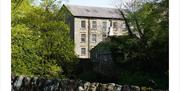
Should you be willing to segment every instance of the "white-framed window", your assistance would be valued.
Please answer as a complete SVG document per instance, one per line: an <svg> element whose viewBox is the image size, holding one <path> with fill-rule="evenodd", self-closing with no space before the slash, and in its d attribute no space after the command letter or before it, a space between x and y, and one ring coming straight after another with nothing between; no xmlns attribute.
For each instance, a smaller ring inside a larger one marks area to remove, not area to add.
<svg viewBox="0 0 180 91"><path fill-rule="evenodd" d="M86 28L86 22L87 21L83 20L81 22L81 28L84 29Z"/></svg>
<svg viewBox="0 0 180 91"><path fill-rule="evenodd" d="M86 48L81 48L81 55L85 55L86 53Z"/></svg>
<svg viewBox="0 0 180 91"><path fill-rule="evenodd" d="M108 30L107 29L107 22L103 22L102 25L103 32L104 31Z"/></svg>
<svg viewBox="0 0 180 91"><path fill-rule="evenodd" d="M122 25L122 30L125 31L126 31L126 24L124 22Z"/></svg>
<svg viewBox="0 0 180 91"><path fill-rule="evenodd" d="M97 38L96 34L92 34L92 42L96 42L96 36Z"/></svg>
<svg viewBox="0 0 180 91"><path fill-rule="evenodd" d="M124 22L122 25L122 28L126 28L126 24Z"/></svg>
<svg viewBox="0 0 180 91"><path fill-rule="evenodd" d="M117 31L116 30L118 29L118 26L117 22L113 22L113 30Z"/></svg>
<svg viewBox="0 0 180 91"><path fill-rule="evenodd" d="M97 21L92 21L92 29L97 29Z"/></svg>
<svg viewBox="0 0 180 91"><path fill-rule="evenodd" d="M81 34L81 43L85 43L86 41L86 34Z"/></svg>

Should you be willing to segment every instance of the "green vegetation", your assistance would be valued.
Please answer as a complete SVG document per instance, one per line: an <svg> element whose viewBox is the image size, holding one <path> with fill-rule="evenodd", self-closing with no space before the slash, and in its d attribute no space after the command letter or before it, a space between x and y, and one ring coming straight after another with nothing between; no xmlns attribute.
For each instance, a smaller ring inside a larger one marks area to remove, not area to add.
<svg viewBox="0 0 180 91"><path fill-rule="evenodd" d="M138 84L143 85L149 85L149 84L145 82L149 80L154 80L157 84L158 85L153 87L164 88L168 89L168 78L169 66L168 68L169 60L169 53L168 49L169 45L168 36L168 0L163 0L160 2L154 2L146 3L139 8L139 9L134 12L129 13L128 18L128 23L135 28L130 30L132 31L136 31L139 35L139 37L133 36L126 36L112 39L114 42L114 46L112 46L112 49L114 61L117 68L119 72L119 82L122 83Z"/></svg>
<svg viewBox="0 0 180 91"><path fill-rule="evenodd" d="M69 34L70 31L67 25L63 22L62 22L61 18L57 18L58 12L55 12L52 7L51 10L47 9L48 8L44 9L44 6L35 6L31 5L31 2L27 0L17 1L19 0L12 0L12 72L13 74L22 75L32 75L50 77L58 77L62 78L65 77L69 77L73 75L75 65L79 62L74 54L74 44L72 40L70 39ZM43 3L48 0L45 0Z"/></svg>
<svg viewBox="0 0 180 91"><path fill-rule="evenodd" d="M102 50L106 49L111 50L114 63L114 70L116 74L112 78L98 75L98 74L95 75L93 80L106 82L105 81L104 79L112 79L108 81L111 82L115 82L121 84L127 84L143 86L149 86L155 88L168 89L168 84L169 84L168 80L169 76L169 66L168 68L169 60L169 51L168 46L169 48L168 33L168 0L163 0L160 2L152 2L144 3L143 5L139 6L137 10L124 13L125 14L125 18L127 18L127 23L129 26L133 26L133 28L126 29L130 31L128 36L112 37L111 36L110 41L103 42L97 46ZM88 74L87 71L82 75L95 74L94 72L88 71L89 72ZM132 34L130 34L134 32L139 35ZM112 76L112 73L108 75ZM154 81L156 83L154 83L150 81ZM93 78L88 78L91 79Z"/></svg>
<svg viewBox="0 0 180 91"><path fill-rule="evenodd" d="M57 5L50 1L53 0L44 0L40 6L35 6L31 5L33 0L12 0L12 73L19 75L32 75L48 77L69 78L74 77L78 79L93 81L104 81L107 79L92 71L92 63L87 62L87 64L83 63L78 64L78 60L74 54L74 44L69 35L69 27L62 21L64 20L63 15L58 12ZM169 70L168 63L169 65L168 37L168 0L161 0L161 2L151 2L145 3L139 7L135 11L127 12L125 16L127 19L126 25L133 26L133 28L127 28L130 35L126 36L116 37L112 37L110 41L101 44L105 49L109 49L111 50L114 63L114 71L116 71L116 75L111 79L111 78L107 81L115 82L121 84L126 84L148 86L156 88L161 88L168 89L168 83ZM148 80L154 80L157 85L148 84ZM137 37L133 32L135 32L140 35ZM86 68L88 69L81 69Z"/></svg>

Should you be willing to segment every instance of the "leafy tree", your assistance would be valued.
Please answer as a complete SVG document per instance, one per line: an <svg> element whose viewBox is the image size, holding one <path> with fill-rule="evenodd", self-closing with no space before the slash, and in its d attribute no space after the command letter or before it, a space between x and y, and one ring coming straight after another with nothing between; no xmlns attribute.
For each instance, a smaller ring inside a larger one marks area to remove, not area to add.
<svg viewBox="0 0 180 91"><path fill-rule="evenodd" d="M39 6L34 6L27 0L23 0L19 6L15 8L12 8L12 73L16 74L33 75L38 75L48 77L69 77L74 71L75 64L78 62L75 55L74 54L74 48L73 41L70 39L69 34L69 30L68 26L58 19L56 17L56 13L58 12L52 12L52 10L46 9L46 11L43 7ZM12 2L12 6L16 6L16 2Z"/></svg>
<svg viewBox="0 0 180 91"><path fill-rule="evenodd" d="M137 3L137 8L133 9L130 9L126 11L122 11L120 8L120 13L124 15L124 19L128 21L126 21L127 29L130 35L117 38L112 38L112 44L111 49L113 54L112 54L117 70L119 77L120 83L136 84L141 85L147 85L149 84L144 83L150 79L155 80L159 88L168 88L168 69L169 71L168 64L169 58L168 53L169 55L168 46L168 0L161 0L160 2L152 1L154 2L149 2ZM132 8L132 5L129 6Z"/></svg>

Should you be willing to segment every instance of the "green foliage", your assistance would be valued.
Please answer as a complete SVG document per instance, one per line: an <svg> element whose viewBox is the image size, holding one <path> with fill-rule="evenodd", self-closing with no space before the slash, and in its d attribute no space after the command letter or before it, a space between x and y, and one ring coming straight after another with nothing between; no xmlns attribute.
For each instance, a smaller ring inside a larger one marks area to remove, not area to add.
<svg viewBox="0 0 180 91"><path fill-rule="evenodd" d="M69 31L70 33L68 26L61 21L59 21L56 17L56 13L58 12L52 12L48 10L43 9L43 7L36 6L32 6L30 2L27 0L23 0L19 6L15 8L12 8L12 73L20 75L35 75L49 77L49 78L54 77L61 77L59 78L67 77L74 72L74 69L75 65L78 61L75 56L74 53L74 46L73 42L70 38L69 35ZM12 6L16 6L16 2L12 2Z"/></svg>
<svg viewBox="0 0 180 91"><path fill-rule="evenodd" d="M13 63L12 67L12 71L18 74L22 74L23 72L27 74L27 75L31 75L31 71L33 70L31 66L31 64L37 64L37 62L41 59L40 57L36 55L36 52L35 54L37 48L36 47L35 43L36 39L34 35L33 37L32 31L28 30L30 29L24 25L17 25L13 27L12 28L12 65ZM36 60L38 61L33 61ZM15 69L17 68L18 70Z"/></svg>
<svg viewBox="0 0 180 91"><path fill-rule="evenodd" d="M59 10L61 3L62 0L40 0L41 2L40 1L40 6L46 10L50 10L54 12L55 10L55 12Z"/></svg>
<svg viewBox="0 0 180 91"><path fill-rule="evenodd" d="M117 72L117 76L120 84L130 84L145 85L149 86L150 85L145 83L150 79L153 80L157 83L157 88L163 88L167 89L168 87L168 75L169 69L168 65L169 63L168 38L168 2L167 0L163 0L160 2L154 2L146 3L136 11L129 14L128 18L129 18L128 22L134 27L132 30L137 32L139 35L142 30L141 34L142 33L140 37L132 36L122 36L117 38L115 37L111 38L111 43L112 43L110 47L111 49L114 62L114 65Z"/></svg>

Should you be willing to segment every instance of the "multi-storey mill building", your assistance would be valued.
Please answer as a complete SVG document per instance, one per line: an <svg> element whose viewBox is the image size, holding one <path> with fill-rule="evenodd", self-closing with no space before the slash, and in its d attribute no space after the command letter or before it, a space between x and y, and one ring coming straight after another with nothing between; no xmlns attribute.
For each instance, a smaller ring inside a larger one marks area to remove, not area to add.
<svg viewBox="0 0 180 91"><path fill-rule="evenodd" d="M104 40L107 36L108 35L118 36L126 34L124 22L120 14L117 9L113 8L95 7L86 6L68 5L63 5L61 9L61 13L62 11L65 18L65 22L69 25L70 29L70 33L71 37L74 41L75 45L75 49L74 49L77 56L82 59L89 59L90 57L90 50L100 42Z"/></svg>

